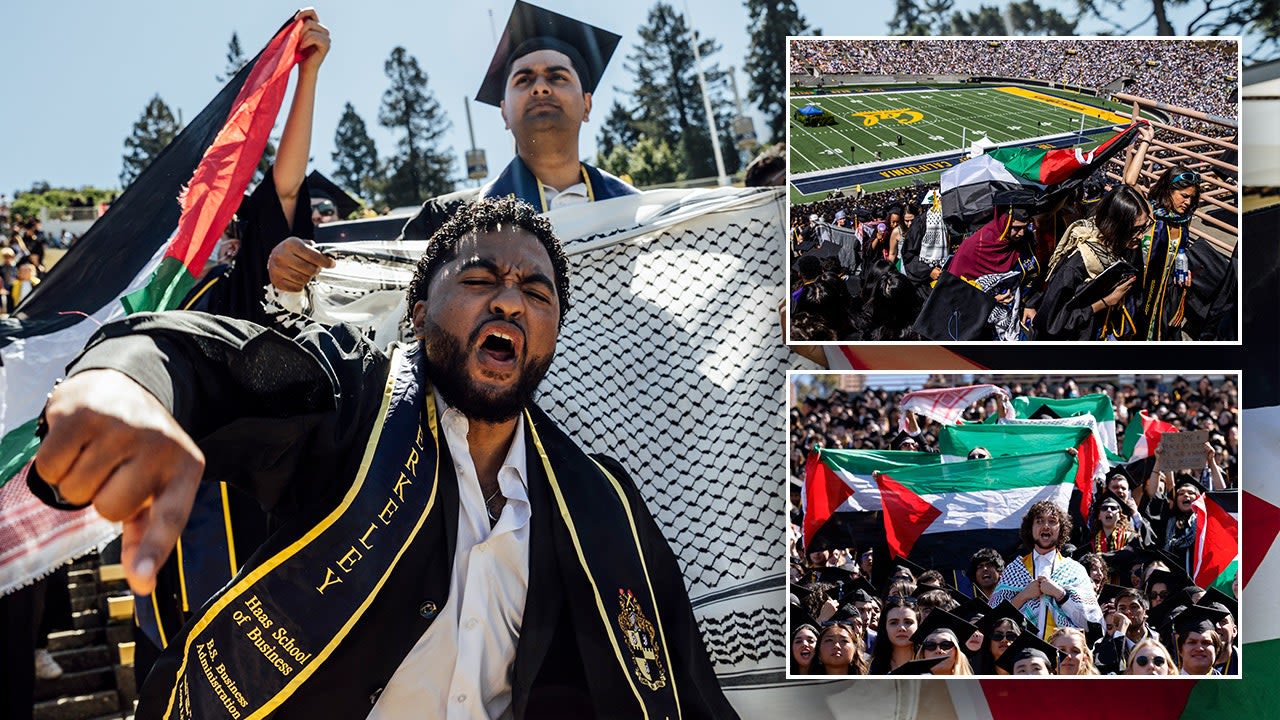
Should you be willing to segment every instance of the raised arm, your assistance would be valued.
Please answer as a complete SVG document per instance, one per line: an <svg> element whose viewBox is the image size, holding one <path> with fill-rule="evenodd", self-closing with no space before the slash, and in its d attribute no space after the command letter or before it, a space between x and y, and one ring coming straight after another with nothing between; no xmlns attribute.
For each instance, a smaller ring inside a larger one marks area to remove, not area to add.
<svg viewBox="0 0 1280 720"><path fill-rule="evenodd" d="M303 57L298 66L298 76L291 106L278 149L273 174L277 193L286 218L293 219L300 188L305 179L310 149L316 86L319 69L330 47L329 30L318 21L318 16L313 7L299 11L296 17L304 21L304 29L299 47Z"/></svg>
<svg viewBox="0 0 1280 720"><path fill-rule="evenodd" d="M1154 132L1148 123L1144 123L1139 129L1139 141L1137 147L1130 153L1124 169L1123 180L1124 184L1137 188L1141 172Z"/></svg>

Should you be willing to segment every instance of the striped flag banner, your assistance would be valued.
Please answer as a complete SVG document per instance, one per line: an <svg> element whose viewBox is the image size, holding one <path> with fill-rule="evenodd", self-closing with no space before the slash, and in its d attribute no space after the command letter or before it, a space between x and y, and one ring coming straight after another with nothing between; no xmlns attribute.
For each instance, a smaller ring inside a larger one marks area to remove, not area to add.
<svg viewBox="0 0 1280 720"><path fill-rule="evenodd" d="M810 546L815 535L834 514L842 512L872 512L882 510L880 489L874 478L876 473L900 468L939 464L941 456L933 453L906 451L819 449L811 452L806 461L804 491L804 536L806 547Z"/></svg>
<svg viewBox="0 0 1280 720"><path fill-rule="evenodd" d="M1086 418L1070 418L1065 420L1004 421L995 425L982 424L949 426L943 428L939 435L939 444L944 462L964 461L973 449L984 447L994 457L1022 455L1035 452L1075 450L1076 454L1074 476L1075 487L1081 491L1080 513L1087 518L1092 499L1095 477L1109 466L1095 428L1073 422Z"/></svg>
<svg viewBox="0 0 1280 720"><path fill-rule="evenodd" d="M1082 174L1087 174L1127 145L1136 134L1139 124L1135 123L1117 133L1100 145L1089 151L1085 151L1079 146L1070 148L1050 149L1035 147L1007 147L988 150L987 154L999 161L1012 173L1030 182L1046 185L1055 185Z"/></svg>
<svg viewBox="0 0 1280 720"><path fill-rule="evenodd" d="M901 430L906 430L906 413L911 412L922 415L945 425L953 425L960 421L965 410L970 406L992 395L1000 396L1007 401L1009 397L1008 391L991 383L949 388L925 389L904 394L898 403L902 414L899 426Z"/></svg>
<svg viewBox="0 0 1280 720"><path fill-rule="evenodd" d="M1105 393L1094 393L1074 398L1047 398L1032 396L1014 397L1013 406L1018 418L1030 418L1042 409L1046 409L1061 419L1085 415L1091 416L1097 421L1101 439L1106 449L1114 454L1118 450L1114 409L1111 399Z"/></svg>
<svg viewBox="0 0 1280 720"><path fill-rule="evenodd" d="M1034 502L1049 500L1066 509L1075 483L1076 456L1064 451L1049 452L949 463L887 471L876 476L882 499L884 523L889 548L896 555L911 557L913 550L921 563L929 567L952 569L965 566L973 552L982 547L1003 547L1015 544L1023 516Z"/></svg>
<svg viewBox="0 0 1280 720"><path fill-rule="evenodd" d="M66 514L21 513L16 509L35 507L25 482L10 482L35 454L34 428L48 391L98 327L133 312L171 309L190 288L234 212L259 160L285 94L291 69L297 62L302 23L289 20L256 58L242 69L152 163L51 271L48 277L15 312L15 321L0 327L0 380L4 389L0 412L0 481L0 516L6 524L19 515L36 519L11 530L25 551L0 558L0 594L21 586L111 539L119 531L88 508L84 528L67 542L46 542L60 533Z"/></svg>
<svg viewBox="0 0 1280 720"><path fill-rule="evenodd" d="M1124 432L1124 446L1121 451L1122 456L1126 458L1129 463L1154 456L1157 447L1161 436L1165 433L1178 431L1176 427L1166 422L1150 417L1145 409L1138 414L1138 422L1131 422Z"/></svg>
<svg viewBox="0 0 1280 720"><path fill-rule="evenodd" d="M1230 588L1237 572L1239 540L1238 521L1217 503L1203 494L1192 504L1196 525L1193 553L1192 576L1198 586L1205 588L1216 587L1230 595Z"/></svg>

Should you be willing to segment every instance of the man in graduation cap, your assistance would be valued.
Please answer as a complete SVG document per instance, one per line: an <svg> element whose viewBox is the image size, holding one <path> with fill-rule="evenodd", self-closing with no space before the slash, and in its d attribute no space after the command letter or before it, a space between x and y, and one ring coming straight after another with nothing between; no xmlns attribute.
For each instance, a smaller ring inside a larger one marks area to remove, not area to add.
<svg viewBox="0 0 1280 720"><path fill-rule="evenodd" d="M480 198L501 198L512 194L542 212L568 206L635 194L639 191L618 178L578 159L579 135L592 110L592 97L621 36L566 16L517 0L476 97L478 101L498 108L515 142L516 156L498 176L479 190ZM273 286L287 292L299 292L324 268L332 266L332 261L300 240L291 240L273 252L269 265ZM460 205L475 199L474 189L429 199L402 230L399 240L428 240Z"/></svg>
<svg viewBox="0 0 1280 720"><path fill-rule="evenodd" d="M1218 633L1216 625L1225 616L1230 615L1227 611L1199 605L1192 605L1173 618L1175 648L1181 675L1221 675L1220 671L1215 667L1223 640Z"/></svg>
<svg viewBox="0 0 1280 720"><path fill-rule="evenodd" d="M547 219L511 197L466 205L435 235L419 263L407 298L417 342L382 352L347 326L308 326L292 338L247 322L196 313L139 314L101 328L52 394L42 417L42 443L27 482L51 505L92 504L107 518L125 522L122 559L131 588L145 596L183 526L202 475L237 482L271 511L279 529L171 642L141 688L137 718L498 717L736 717L719 686L700 636L678 564L630 478L612 459L588 455L531 401L551 361L569 297L566 257Z"/></svg>

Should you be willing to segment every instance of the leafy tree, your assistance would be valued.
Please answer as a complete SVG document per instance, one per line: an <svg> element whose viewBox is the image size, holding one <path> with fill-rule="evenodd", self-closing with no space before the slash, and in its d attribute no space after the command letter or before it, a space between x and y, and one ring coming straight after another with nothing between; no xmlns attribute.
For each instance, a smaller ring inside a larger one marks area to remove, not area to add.
<svg viewBox="0 0 1280 720"><path fill-rule="evenodd" d="M1006 11L1008 21L1014 35L1076 35L1077 20L1069 20L1055 8L1042 9L1035 0L1024 0L1020 2L1014 2L1009 5Z"/></svg>
<svg viewBox="0 0 1280 720"><path fill-rule="evenodd" d="M138 121L134 124L132 132L124 141L125 151L122 170L119 177L122 187L126 187L149 166L153 159L170 143L180 130L179 124L168 106L157 93L149 102Z"/></svg>
<svg viewBox="0 0 1280 720"><path fill-rule="evenodd" d="M771 138L776 139L783 137L786 119L785 89L788 81L788 70L786 66L786 36L791 35L817 34L808 25L793 0L745 0L749 18L748 30L751 44L743 68L749 79L747 96L765 115Z"/></svg>
<svg viewBox="0 0 1280 720"><path fill-rule="evenodd" d="M1280 1L1274 0L1150 0L1151 11L1134 24L1123 24L1111 13L1121 11L1124 0L1076 0L1080 18L1090 17L1114 28L1110 35L1144 34L1153 30L1158 35L1218 36L1223 35L1245 35L1243 49L1247 63L1260 62L1280 57ZM1170 12L1187 7L1191 18L1183 25L1175 24Z"/></svg>
<svg viewBox="0 0 1280 720"><path fill-rule="evenodd" d="M453 171L454 159L451 151L441 143L450 124L440 104L428 87L428 75L420 69L417 60L402 47L395 47L384 67L392 85L384 92L378 119L382 126L405 134L397 143L398 153L388 160L389 174L385 200L391 206L419 204L426 198L450 192L454 187Z"/></svg>
<svg viewBox="0 0 1280 720"><path fill-rule="evenodd" d="M896 35L928 35L932 31L924 18L916 0L895 0L895 13L889 24L889 31Z"/></svg>
<svg viewBox="0 0 1280 720"><path fill-rule="evenodd" d="M598 165L611 173L621 176L628 176L633 184L639 187L643 187L674 182L686 178L685 174L681 172L679 160L672 148L665 141L646 134L634 143L617 143L608 155L602 155L599 159Z"/></svg>
<svg viewBox="0 0 1280 720"><path fill-rule="evenodd" d="M376 198L380 184L380 166L375 143L368 134L366 125L351 103L347 102L335 132L332 159L335 164L334 177L345 187L368 199Z"/></svg>
<svg viewBox="0 0 1280 720"><path fill-rule="evenodd" d="M631 128L664 143L675 149L684 173L689 177L707 177L715 174L714 158L698 81L692 44L694 37L682 16L666 3L660 2L651 10L646 23L638 31L639 41L624 66L635 78L632 94L636 105L628 109L633 118ZM728 128L733 106L726 98L727 74L711 59L720 48L712 38L698 40L707 86L718 128ZM727 172L737 172L739 159L728 131L718 131Z"/></svg>
<svg viewBox="0 0 1280 720"><path fill-rule="evenodd" d="M90 207L96 207L99 203L113 201L120 193L116 189L85 186L77 189L66 187L53 188L45 180L32 184L31 190L17 192L11 206L12 216L20 220L39 218L41 208Z"/></svg>

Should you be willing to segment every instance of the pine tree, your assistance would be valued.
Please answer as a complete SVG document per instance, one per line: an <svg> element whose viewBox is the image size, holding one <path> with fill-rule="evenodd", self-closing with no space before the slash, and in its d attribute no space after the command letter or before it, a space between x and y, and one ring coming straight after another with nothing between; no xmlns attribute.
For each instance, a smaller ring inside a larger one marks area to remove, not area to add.
<svg viewBox="0 0 1280 720"><path fill-rule="evenodd" d="M388 162L389 173L385 201L392 206L420 204L424 199L453 191L454 156L448 148L440 144L450 125L442 107L428 87L428 76L420 68L417 61L402 47L396 47L384 66L391 85L383 96L378 119L382 126L405 134L397 143L398 151Z"/></svg>
<svg viewBox="0 0 1280 720"><path fill-rule="evenodd" d="M675 149L683 172L688 177L713 177L716 172L692 46L693 36L682 15L665 2L659 2L652 9L645 25L638 29L639 41L624 66L635 78L633 94L636 105L630 111L633 118L632 127L643 135L649 135ZM698 41L704 73L719 133L727 173L737 172L739 159L728 129L728 121L732 114L732 104L726 99L727 75L712 59L721 47L712 39L704 37Z"/></svg>
<svg viewBox="0 0 1280 720"><path fill-rule="evenodd" d="M794 0L746 0L749 22L750 45L744 66L749 82L747 96L765 114L771 138L779 141L784 135L784 125L786 120L785 91L788 75L786 64L786 36L791 35L815 34L800 13Z"/></svg>
<svg viewBox="0 0 1280 720"><path fill-rule="evenodd" d="M366 124L349 101L338 123L334 138L334 150L331 157L335 164L334 178L347 189L355 192L367 200L373 201L378 193L380 167L375 143L368 134Z"/></svg>
<svg viewBox="0 0 1280 720"><path fill-rule="evenodd" d="M157 93L149 102L138 121L134 124L132 132L124 141L125 151L122 170L119 176L122 188L126 187L151 164L154 159L174 138L180 130L180 126L169 107Z"/></svg>
<svg viewBox="0 0 1280 720"><path fill-rule="evenodd" d="M226 58L226 68L222 76L216 76L218 82L225 83L234 77L245 64L248 61L244 54L236 32L233 31L228 47Z"/></svg>

